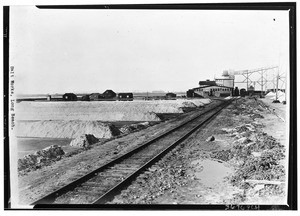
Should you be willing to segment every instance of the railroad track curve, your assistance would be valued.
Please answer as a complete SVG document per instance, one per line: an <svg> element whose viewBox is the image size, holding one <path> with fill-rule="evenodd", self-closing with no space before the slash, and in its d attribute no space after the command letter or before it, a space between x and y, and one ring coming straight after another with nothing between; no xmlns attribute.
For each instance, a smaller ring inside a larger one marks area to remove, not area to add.
<svg viewBox="0 0 300 216"><path fill-rule="evenodd" d="M128 187L133 180L144 171L160 159L172 149L189 137L193 133L219 113L222 109L232 102L230 100L222 103L213 108L195 116L195 117L186 121L158 136L146 142L127 153L107 163L87 174L51 193L35 201L30 205L45 204L103 204L110 201L124 189Z"/></svg>

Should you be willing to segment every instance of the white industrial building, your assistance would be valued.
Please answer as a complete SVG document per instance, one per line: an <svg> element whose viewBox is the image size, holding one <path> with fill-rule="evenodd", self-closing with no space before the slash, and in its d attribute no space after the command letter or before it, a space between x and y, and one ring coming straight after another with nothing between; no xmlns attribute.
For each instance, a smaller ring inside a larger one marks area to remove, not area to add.
<svg viewBox="0 0 300 216"><path fill-rule="evenodd" d="M231 96L233 95L234 83L234 76L230 75L229 75L228 71L224 71L222 77L223 78L215 78L215 80L211 81L210 80L202 81L199 82L199 87L195 88L189 90L189 94L188 97L224 97Z"/></svg>

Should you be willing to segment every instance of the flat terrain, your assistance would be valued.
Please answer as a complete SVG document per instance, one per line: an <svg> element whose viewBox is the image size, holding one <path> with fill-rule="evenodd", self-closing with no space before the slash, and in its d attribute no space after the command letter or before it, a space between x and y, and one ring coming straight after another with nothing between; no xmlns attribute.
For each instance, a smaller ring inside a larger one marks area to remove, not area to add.
<svg viewBox="0 0 300 216"><path fill-rule="evenodd" d="M286 174L285 139L285 122L264 107L261 101L241 98L226 108L212 121L192 135L183 143L139 177L130 187L115 198L111 203L150 204L248 204L284 204L286 199L286 186L285 182ZM88 150L79 149L74 155L70 154L49 165L23 175L19 175L19 203L27 205L39 198L57 189L75 179L89 172L109 160L132 149L153 136L162 133L185 119L190 118L197 112L208 109L210 105L189 113L183 113L178 117L130 134L117 137L109 141L105 141L95 144ZM257 169L248 165L247 160L257 165ZM215 136L215 141L205 141L209 136ZM256 182L249 183L248 180L256 180Z"/></svg>

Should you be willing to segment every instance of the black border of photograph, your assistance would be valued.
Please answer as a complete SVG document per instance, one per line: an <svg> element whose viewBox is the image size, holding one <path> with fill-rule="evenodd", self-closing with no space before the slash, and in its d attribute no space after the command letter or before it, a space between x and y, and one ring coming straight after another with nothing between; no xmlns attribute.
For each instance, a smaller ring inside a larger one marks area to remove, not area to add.
<svg viewBox="0 0 300 216"><path fill-rule="evenodd" d="M81 5L38 5L37 8L42 9L100 9L104 10L108 9L123 10L131 9L140 10L260 10L289 11L289 29L290 79L290 108L289 155L288 197L287 205L122 205L113 205L109 204L99 205L52 205L42 204L34 206L34 209L53 210L53 209L60 210L123 210L296 210L297 208L297 131L297 125L296 121L297 117L296 102L296 2L277 2L275 3L221 3L199 4L125 4ZM9 144L8 128L9 122L9 100L8 96L9 88L9 15L9 6L3 6L4 26L4 77L4 164L4 209L11 209L10 202L10 183Z"/></svg>

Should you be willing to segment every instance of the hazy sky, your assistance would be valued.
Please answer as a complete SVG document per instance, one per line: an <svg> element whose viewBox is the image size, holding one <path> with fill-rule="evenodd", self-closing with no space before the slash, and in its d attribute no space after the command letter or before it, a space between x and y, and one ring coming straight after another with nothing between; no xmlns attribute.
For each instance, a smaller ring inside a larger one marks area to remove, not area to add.
<svg viewBox="0 0 300 216"><path fill-rule="evenodd" d="M184 10L42 10L29 6L15 6L11 8L10 41L10 64L15 66L17 93L58 93L73 92L77 93L100 92L111 89L117 92L132 91L151 91L155 90L174 91L186 91L190 88L197 87L199 80L211 79L221 76L223 70L233 69L237 70L252 69L266 66L279 65L282 70L288 71L288 36L288 11L224 11Z"/></svg>

